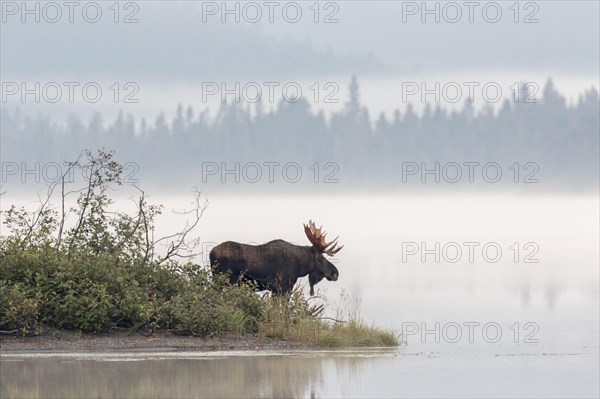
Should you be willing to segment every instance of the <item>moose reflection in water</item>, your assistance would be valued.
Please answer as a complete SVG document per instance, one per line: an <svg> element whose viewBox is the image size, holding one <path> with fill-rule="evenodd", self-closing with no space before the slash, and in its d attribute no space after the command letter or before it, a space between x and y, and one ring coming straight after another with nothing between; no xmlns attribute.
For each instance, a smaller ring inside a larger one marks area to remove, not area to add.
<svg viewBox="0 0 600 399"><path fill-rule="evenodd" d="M324 278L330 281L337 281L339 274L338 269L325 258L324 254L332 256L342 249L343 245L338 247L337 238L326 243L326 232L322 231L322 227L316 228L315 223L310 220L308 225L304 224L305 234L313 246L301 246L292 244L283 240L274 240L262 245L251 245L228 241L216 246L210 253L210 263L214 270L221 273L230 272L230 281L233 285L240 280L254 282L259 290L269 290L275 294L286 294L291 292L298 278L309 275L310 295L314 295L314 286Z"/></svg>

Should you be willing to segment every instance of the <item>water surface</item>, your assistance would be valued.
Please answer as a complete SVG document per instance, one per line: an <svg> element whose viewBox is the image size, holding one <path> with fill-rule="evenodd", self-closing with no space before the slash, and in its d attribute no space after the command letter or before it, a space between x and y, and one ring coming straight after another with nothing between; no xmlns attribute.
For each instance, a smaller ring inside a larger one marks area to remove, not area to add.
<svg viewBox="0 0 600 399"><path fill-rule="evenodd" d="M13 356L3 355L0 394L4 397L39 398L67 398L118 397L136 398L159 397L193 398L198 397L425 397L518 397L527 396L550 397L592 397L597 394L597 357L590 355L478 355L438 353L415 353L403 350L371 350L365 351L307 352L215 352L211 353L163 352L51 354L21 354Z"/></svg>

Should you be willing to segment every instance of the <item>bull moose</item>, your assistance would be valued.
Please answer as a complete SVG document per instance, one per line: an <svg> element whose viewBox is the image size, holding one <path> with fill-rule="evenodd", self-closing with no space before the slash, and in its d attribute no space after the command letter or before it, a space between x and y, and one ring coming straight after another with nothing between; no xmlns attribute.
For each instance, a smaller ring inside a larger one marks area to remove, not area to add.
<svg viewBox="0 0 600 399"><path fill-rule="evenodd" d="M276 295L287 294L292 290L299 277L309 275L310 295L314 295L314 285L324 278L330 281L337 281L339 274L338 269L324 257L324 254L332 256L342 249L344 245L337 247L337 237L333 241L325 242L326 232L322 231L322 227L316 228L315 223L310 220L308 224L304 224L304 231L312 246L305 246L295 245L283 240L274 240L261 245L251 245L228 241L220 244L212 249L209 256L211 266L214 271L222 273L230 272L230 282L234 284L241 280L254 282L259 290L269 290Z"/></svg>

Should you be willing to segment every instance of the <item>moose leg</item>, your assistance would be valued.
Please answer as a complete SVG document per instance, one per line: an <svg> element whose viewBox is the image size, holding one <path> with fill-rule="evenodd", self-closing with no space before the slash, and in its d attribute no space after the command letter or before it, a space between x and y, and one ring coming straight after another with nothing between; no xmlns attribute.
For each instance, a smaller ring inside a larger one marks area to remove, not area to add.
<svg viewBox="0 0 600 399"><path fill-rule="evenodd" d="M310 296L314 296L314 286L324 278L323 274L316 271L309 273Z"/></svg>
<svg viewBox="0 0 600 399"><path fill-rule="evenodd" d="M287 295L292 291L297 279L286 278L278 275L275 283L270 290L276 295Z"/></svg>

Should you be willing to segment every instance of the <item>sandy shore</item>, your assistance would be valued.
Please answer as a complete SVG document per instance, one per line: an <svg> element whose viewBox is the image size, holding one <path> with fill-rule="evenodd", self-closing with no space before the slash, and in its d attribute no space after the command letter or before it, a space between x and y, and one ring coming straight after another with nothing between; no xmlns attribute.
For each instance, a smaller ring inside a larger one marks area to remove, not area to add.
<svg viewBox="0 0 600 399"><path fill-rule="evenodd" d="M147 337L139 334L129 335L124 331L102 334L83 334L71 332L54 332L39 336L29 337L0 336L0 352L25 351L100 351L126 349L197 350L202 351L282 349L308 349L314 347L309 344L280 339L260 338L255 335L231 335L220 338L184 336L163 332L155 333Z"/></svg>

